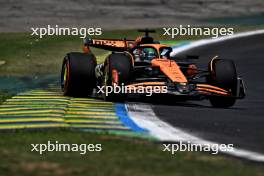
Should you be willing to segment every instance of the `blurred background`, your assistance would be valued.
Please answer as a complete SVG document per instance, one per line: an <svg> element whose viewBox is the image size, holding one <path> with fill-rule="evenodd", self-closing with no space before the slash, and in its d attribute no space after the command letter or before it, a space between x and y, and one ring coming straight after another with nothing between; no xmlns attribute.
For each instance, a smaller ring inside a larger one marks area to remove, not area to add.
<svg viewBox="0 0 264 176"><path fill-rule="evenodd" d="M75 26L73 27L86 26L101 27L105 29L122 29L142 27L159 27L170 26L180 24L196 24L196 25L216 23L221 24L250 24L252 25L264 23L264 0L176 0L152 0L148 1L140 0L89 0L85 1L81 0L33 0L0 0L0 32L7 31L17 32L18 31L29 31L30 27L52 25Z"/></svg>

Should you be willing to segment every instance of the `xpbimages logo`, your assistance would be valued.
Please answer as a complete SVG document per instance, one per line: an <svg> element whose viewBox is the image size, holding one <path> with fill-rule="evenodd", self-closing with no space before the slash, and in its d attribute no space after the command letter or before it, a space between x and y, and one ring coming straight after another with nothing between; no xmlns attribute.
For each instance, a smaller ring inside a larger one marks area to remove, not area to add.
<svg viewBox="0 0 264 176"><path fill-rule="evenodd" d="M82 155L86 154L88 152L99 152L103 150L101 144L66 144L60 143L57 141L54 142L56 143L52 143L51 141L48 141L47 144L31 144L31 152L37 152L42 155L45 152L78 152Z"/></svg>
<svg viewBox="0 0 264 176"><path fill-rule="evenodd" d="M223 27L211 27L213 28L205 27L194 27L190 25L185 26L181 25L174 27L163 28L164 31L163 36L171 36L172 39L178 36L210 36L213 38L217 38L220 36L229 36L234 34L234 28L228 27L229 28Z"/></svg>
<svg viewBox="0 0 264 176"><path fill-rule="evenodd" d="M144 94L147 96L151 96L156 93L157 94L164 94L168 93L168 87L166 86L125 86L122 82L121 86L115 84L112 86L97 86L98 91L96 92L99 94L104 94L107 96L110 94L114 93L115 94Z"/></svg>
<svg viewBox="0 0 264 176"><path fill-rule="evenodd" d="M32 32L31 35L34 36L39 36L37 37L42 38L45 36L54 36L52 35L59 36L64 36L66 35L71 36L69 35L76 36L80 36L80 38L85 38L88 36L95 36L102 35L102 28L96 28L88 27L90 28L83 27L79 28L75 27L59 27L59 25L51 26L52 25L47 25L47 27L41 27L31 28Z"/></svg>
<svg viewBox="0 0 264 176"><path fill-rule="evenodd" d="M166 144L163 144L163 152L168 152L172 154L172 155L177 154L175 153L179 151L182 152L186 151L197 152L208 152L214 155L220 153L218 152L234 151L233 144L201 144L191 143L190 141L183 143L185 142L180 141L179 143L175 143L171 144L170 143Z"/></svg>

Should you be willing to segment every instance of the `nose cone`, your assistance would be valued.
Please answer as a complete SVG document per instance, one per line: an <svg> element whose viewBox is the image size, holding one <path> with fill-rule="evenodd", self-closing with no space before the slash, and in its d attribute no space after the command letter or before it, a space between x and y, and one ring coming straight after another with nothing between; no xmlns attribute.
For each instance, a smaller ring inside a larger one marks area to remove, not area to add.
<svg viewBox="0 0 264 176"><path fill-rule="evenodd" d="M159 66L161 71L173 82L178 83L187 83L187 79L186 78L175 61L167 59L153 59L151 62L152 65L155 66Z"/></svg>

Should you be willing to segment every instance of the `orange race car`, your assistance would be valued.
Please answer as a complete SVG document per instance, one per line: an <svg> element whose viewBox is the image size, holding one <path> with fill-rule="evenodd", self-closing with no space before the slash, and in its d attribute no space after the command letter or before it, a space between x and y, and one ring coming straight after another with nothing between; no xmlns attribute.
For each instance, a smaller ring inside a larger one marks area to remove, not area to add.
<svg viewBox="0 0 264 176"><path fill-rule="evenodd" d="M211 103L214 107L229 107L234 105L236 99L245 97L244 85L242 79L237 76L235 65L232 60L223 60L216 57L212 58L208 64L208 69L204 70L198 69L194 63L189 61L195 58L190 56L185 62L179 62L171 57L172 48L160 43L148 35L155 30L145 30L139 30L139 32L145 32L145 36L139 37L135 40L103 39L85 39L83 49L83 53L72 52L67 54L63 61L61 76L61 83L62 89L65 95L76 96L87 96L96 93L101 95L106 100L122 100L129 94L141 94L147 96L169 94L175 95L175 100L179 99L194 100L209 99ZM112 51L112 53L108 55L103 63L97 64L96 58L89 48L94 47Z"/></svg>

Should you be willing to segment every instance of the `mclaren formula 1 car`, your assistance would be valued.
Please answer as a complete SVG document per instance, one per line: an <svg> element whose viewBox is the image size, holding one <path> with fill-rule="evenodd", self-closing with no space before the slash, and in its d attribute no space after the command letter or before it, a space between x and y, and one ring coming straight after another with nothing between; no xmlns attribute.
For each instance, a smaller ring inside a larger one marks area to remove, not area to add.
<svg viewBox="0 0 264 176"><path fill-rule="evenodd" d="M215 107L229 107L235 104L236 99L244 98L245 94L244 85L242 79L237 76L236 68L232 60L219 59L217 56L210 59L206 69L199 69L193 61L193 57L189 57L184 61L179 61L171 56L172 47L161 44L153 39L149 34L156 31L146 29L138 32L145 32L144 36L136 38L136 40L118 39L94 39L88 38L84 40L83 53L73 52L66 54L63 62L61 74L61 83L62 89L65 95L74 96L87 96L96 93L100 93L105 100L118 101L122 99L129 93L139 93L143 94L150 91L154 94L170 94L175 95L175 99L196 100L209 99L210 103ZM95 56L89 48L94 47L106 50L111 51L103 63L98 64ZM119 92L109 91L108 88L118 86L125 88L126 91ZM141 92L137 91L139 88Z"/></svg>

